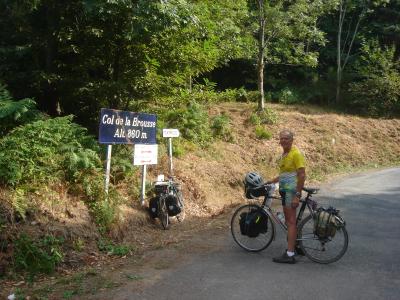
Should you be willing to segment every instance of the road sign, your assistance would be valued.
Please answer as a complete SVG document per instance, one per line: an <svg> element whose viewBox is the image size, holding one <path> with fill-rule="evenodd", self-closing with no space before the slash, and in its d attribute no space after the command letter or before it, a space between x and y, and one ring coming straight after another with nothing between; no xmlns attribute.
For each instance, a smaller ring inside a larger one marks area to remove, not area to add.
<svg viewBox="0 0 400 300"><path fill-rule="evenodd" d="M102 108L100 113L99 136L99 143L110 144L156 144L156 125L157 117L153 114L139 113Z"/></svg>
<svg viewBox="0 0 400 300"><path fill-rule="evenodd" d="M178 129L163 129L163 136L164 138L168 138L179 137L180 134Z"/></svg>
<svg viewBox="0 0 400 300"><path fill-rule="evenodd" d="M143 144L135 144L134 149L134 165L148 165L157 164L158 145L154 144L149 145Z"/></svg>

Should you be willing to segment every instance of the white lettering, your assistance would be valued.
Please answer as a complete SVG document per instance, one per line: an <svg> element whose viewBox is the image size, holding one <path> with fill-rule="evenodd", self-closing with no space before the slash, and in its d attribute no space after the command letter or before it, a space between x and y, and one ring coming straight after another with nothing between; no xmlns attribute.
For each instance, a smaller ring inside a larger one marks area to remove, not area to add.
<svg viewBox="0 0 400 300"><path fill-rule="evenodd" d="M111 124L109 125L113 124L114 120L114 115L110 118L106 113L103 117L102 122L104 124Z"/></svg>

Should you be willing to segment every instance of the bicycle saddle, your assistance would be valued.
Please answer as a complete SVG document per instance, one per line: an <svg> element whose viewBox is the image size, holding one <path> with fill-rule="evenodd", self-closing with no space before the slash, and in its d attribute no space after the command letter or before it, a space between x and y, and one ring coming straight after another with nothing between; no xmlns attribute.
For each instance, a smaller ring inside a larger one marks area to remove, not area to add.
<svg viewBox="0 0 400 300"><path fill-rule="evenodd" d="M315 194L320 190L317 188L313 188L303 187L303 190L310 194Z"/></svg>

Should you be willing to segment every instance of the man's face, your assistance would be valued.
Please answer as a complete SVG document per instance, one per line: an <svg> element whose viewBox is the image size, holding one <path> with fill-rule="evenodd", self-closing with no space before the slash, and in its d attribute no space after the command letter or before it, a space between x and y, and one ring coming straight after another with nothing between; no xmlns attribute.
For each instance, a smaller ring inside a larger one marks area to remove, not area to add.
<svg viewBox="0 0 400 300"><path fill-rule="evenodd" d="M291 148L293 141L293 140L290 136L286 135L280 135L279 139L280 141L280 145L281 145L283 149L287 150Z"/></svg>

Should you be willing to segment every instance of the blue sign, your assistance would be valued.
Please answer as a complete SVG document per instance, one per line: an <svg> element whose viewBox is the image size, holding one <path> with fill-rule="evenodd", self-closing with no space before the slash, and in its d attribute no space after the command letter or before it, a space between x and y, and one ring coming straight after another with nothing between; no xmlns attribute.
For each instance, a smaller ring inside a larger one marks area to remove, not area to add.
<svg viewBox="0 0 400 300"><path fill-rule="evenodd" d="M156 144L156 123L157 119L156 115L152 114L130 112L111 109L102 108L100 114L99 137L99 143L108 144Z"/></svg>

